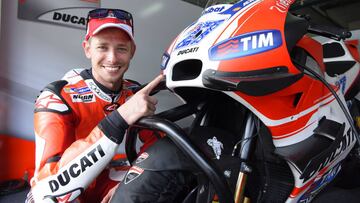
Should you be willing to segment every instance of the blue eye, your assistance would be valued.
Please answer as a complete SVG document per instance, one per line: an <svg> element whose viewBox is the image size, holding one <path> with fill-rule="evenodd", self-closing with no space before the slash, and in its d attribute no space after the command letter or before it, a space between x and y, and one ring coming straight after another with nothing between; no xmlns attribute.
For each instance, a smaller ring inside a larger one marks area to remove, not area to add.
<svg viewBox="0 0 360 203"><path fill-rule="evenodd" d="M119 47L118 50L118 51L122 51L123 52L127 51L127 48L123 47Z"/></svg>
<svg viewBox="0 0 360 203"><path fill-rule="evenodd" d="M107 48L106 46L98 46L97 49L104 50L108 49Z"/></svg>

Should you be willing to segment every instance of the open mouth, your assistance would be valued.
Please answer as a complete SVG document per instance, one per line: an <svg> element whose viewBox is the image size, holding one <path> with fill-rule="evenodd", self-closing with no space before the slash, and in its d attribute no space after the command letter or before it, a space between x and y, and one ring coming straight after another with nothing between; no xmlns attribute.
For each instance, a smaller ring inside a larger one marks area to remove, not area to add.
<svg viewBox="0 0 360 203"><path fill-rule="evenodd" d="M116 71L120 70L121 67L119 66L103 66L103 68L109 72L118 72Z"/></svg>

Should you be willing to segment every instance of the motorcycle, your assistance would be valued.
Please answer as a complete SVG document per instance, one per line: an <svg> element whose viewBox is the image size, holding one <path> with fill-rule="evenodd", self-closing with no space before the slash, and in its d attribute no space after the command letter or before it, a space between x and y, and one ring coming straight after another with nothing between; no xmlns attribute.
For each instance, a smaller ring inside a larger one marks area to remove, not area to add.
<svg viewBox="0 0 360 203"><path fill-rule="evenodd" d="M212 202L215 198L220 202L309 202L336 178L349 157L359 158L359 120L359 99L360 60L356 41L345 41L352 35L346 30L313 24L308 17L291 14L288 9L295 0L242 0L238 1L224 0L209 0L200 17L177 36L162 57L161 69L166 78L159 91L168 90L182 100L184 104L149 117L142 118L126 132L126 154L131 163L137 158L136 145L136 135L139 130L145 128L164 132L171 141L171 148L175 148L187 156L197 167L196 177L191 190L182 197L182 202ZM309 32L326 39L321 43L309 36ZM191 122L181 127L176 123L185 118L190 118Z"/></svg>

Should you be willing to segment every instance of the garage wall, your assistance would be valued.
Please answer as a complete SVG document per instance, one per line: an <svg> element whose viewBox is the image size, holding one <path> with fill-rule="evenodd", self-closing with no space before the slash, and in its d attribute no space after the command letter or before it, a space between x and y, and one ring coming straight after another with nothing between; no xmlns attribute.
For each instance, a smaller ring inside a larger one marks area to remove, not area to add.
<svg viewBox="0 0 360 203"><path fill-rule="evenodd" d="M65 72L73 68L85 68L90 67L89 61L85 58L81 45L85 30L60 26L51 24L21 20L17 18L17 0L2 1L1 13L0 66L0 134L7 134L33 140L33 108L36 97L41 89L48 83L61 78ZM178 33L200 15L202 9L191 4L177 0L101 0L101 7L120 8L133 12L135 25L135 39L137 43L137 52L126 77L137 80L142 83L148 82L159 74L160 60L163 52ZM180 102L175 98L159 95L161 101L159 111Z"/></svg>
<svg viewBox="0 0 360 203"><path fill-rule="evenodd" d="M2 0L0 0L0 39L1 37L1 10Z"/></svg>

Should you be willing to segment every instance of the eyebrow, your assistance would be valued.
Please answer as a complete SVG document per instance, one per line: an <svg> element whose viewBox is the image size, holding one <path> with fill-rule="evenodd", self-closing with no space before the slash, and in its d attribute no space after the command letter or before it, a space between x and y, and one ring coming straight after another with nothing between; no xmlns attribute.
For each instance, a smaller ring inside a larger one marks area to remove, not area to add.
<svg viewBox="0 0 360 203"><path fill-rule="evenodd" d="M127 44L125 43L121 43L114 45L116 48L128 48ZM108 46L111 44L108 42L101 42L93 45L97 46L95 47L100 46Z"/></svg>

